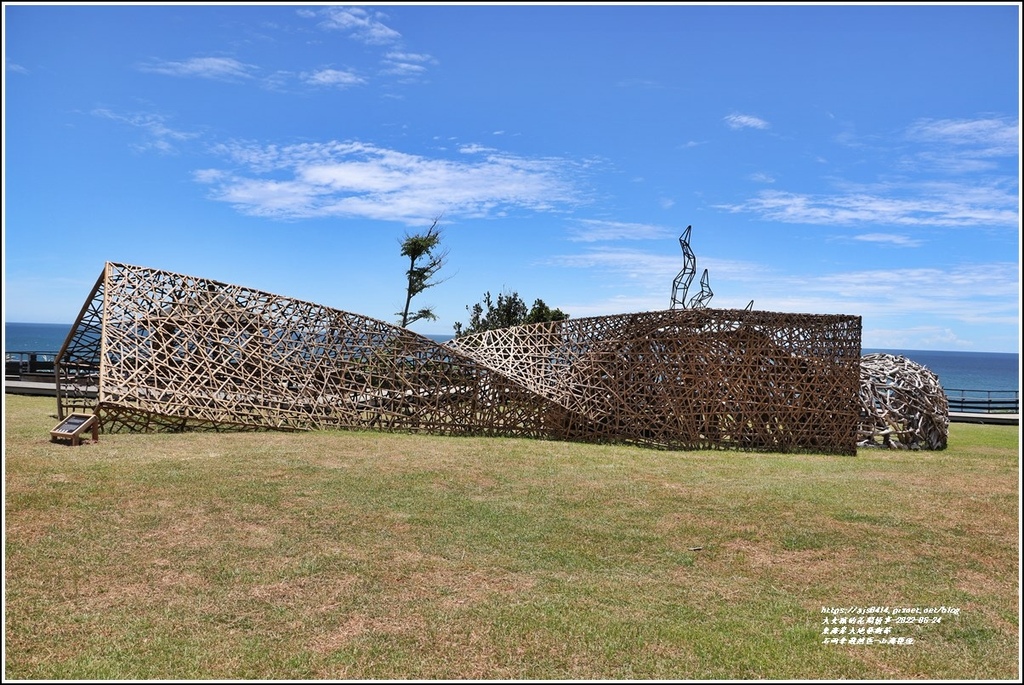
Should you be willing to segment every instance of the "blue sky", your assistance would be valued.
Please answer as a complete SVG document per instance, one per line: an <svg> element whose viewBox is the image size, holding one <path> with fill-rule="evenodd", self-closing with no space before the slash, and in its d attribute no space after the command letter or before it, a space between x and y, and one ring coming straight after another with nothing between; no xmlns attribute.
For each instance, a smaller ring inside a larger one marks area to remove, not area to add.
<svg viewBox="0 0 1024 685"><path fill-rule="evenodd" d="M698 278L707 267L716 307L862 316L864 348L1018 351L1020 342L1020 9L1018 3L947 5L298 5L42 5L4 4L4 320L71 324L107 261L157 268L242 285L394 322L404 300L403 236L426 230L439 215L448 259L439 284L413 299L414 307L432 306L440 318L411 326L420 333L449 334L485 292L513 291L579 317L670 308L672 282L683 263L678 238L689 224Z"/></svg>

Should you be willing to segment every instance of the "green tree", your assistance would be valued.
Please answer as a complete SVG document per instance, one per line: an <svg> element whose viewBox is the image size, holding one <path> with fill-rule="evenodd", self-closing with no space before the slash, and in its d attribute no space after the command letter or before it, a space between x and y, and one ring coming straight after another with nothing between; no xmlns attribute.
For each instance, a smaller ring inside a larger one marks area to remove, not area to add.
<svg viewBox="0 0 1024 685"><path fill-rule="evenodd" d="M462 322L455 322L454 327L456 337L523 324L567 320L570 316L559 309L552 310L540 299L535 300L532 307L528 309L524 301L516 291L499 293L496 303L488 290L484 296L482 301L465 307L470 313L469 325L464 329Z"/></svg>
<svg viewBox="0 0 1024 685"><path fill-rule="evenodd" d="M400 317L400 326L405 327L421 319L436 320L436 316L429 306L410 313L411 302L414 297L425 290L444 281L433 280L437 273L447 262L448 251L440 249L441 234L437 226L440 219L439 216L425 233L411 235L407 234L401 244L401 255L409 258L409 267L407 271L407 287L404 309L395 315Z"/></svg>
<svg viewBox="0 0 1024 685"><path fill-rule="evenodd" d="M556 308L552 310L542 300L538 298L534 302L524 321L527 324L554 321L561 321L569 318L569 315Z"/></svg>

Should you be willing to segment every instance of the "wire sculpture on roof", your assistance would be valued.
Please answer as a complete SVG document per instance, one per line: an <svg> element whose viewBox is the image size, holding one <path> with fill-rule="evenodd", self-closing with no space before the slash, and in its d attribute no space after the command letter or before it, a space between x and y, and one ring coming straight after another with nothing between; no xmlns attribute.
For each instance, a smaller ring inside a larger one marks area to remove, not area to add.
<svg viewBox="0 0 1024 685"><path fill-rule="evenodd" d="M701 287L701 291L689 300L688 305L690 309L702 309L706 308L708 303L713 297L713 292L710 287L709 282L709 270L705 268L702 275L700 283Z"/></svg>
<svg viewBox="0 0 1024 685"><path fill-rule="evenodd" d="M688 226L679 238L679 242L683 253L683 265L673 282L673 286L671 302L671 309L686 308L686 300L687 292L696 272L696 256L690 247L689 242L692 226Z"/></svg>
<svg viewBox="0 0 1024 685"><path fill-rule="evenodd" d="M670 309L703 309L707 307L714 294L709 283L709 271L705 267L700 281L701 291L687 301L686 297L696 273L696 257L689 243L692 229L692 225L688 225L684 232L680 235L679 240L683 255L683 264L681 269L674 279L673 284ZM753 307L753 299L746 306L745 311L751 311Z"/></svg>

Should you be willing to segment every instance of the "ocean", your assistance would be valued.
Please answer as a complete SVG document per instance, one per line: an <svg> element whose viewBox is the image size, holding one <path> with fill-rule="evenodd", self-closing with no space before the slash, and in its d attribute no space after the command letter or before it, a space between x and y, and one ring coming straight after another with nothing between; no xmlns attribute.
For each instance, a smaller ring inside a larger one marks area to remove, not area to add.
<svg viewBox="0 0 1024 685"><path fill-rule="evenodd" d="M875 349L864 348L863 354L883 352L904 356L913 361L924 366L937 375L942 386L949 393L953 390L1019 391L1019 353L990 353L955 351L930 351ZM70 329L70 324L5 323L4 352L23 351L54 352L59 351ZM427 336L440 342L451 336Z"/></svg>

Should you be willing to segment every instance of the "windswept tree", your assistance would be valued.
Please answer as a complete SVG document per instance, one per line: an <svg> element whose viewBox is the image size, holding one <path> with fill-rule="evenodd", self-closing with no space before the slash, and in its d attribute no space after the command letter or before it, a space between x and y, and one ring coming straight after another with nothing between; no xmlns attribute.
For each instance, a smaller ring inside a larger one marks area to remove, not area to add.
<svg viewBox="0 0 1024 685"><path fill-rule="evenodd" d="M464 329L461 322L455 322L454 327L456 337L518 325L568 319L570 317L559 309L552 310L540 299L535 300L532 306L529 310L517 291L499 293L496 303L488 290L484 296L482 301L466 308L470 313L469 325Z"/></svg>
<svg viewBox="0 0 1024 685"><path fill-rule="evenodd" d="M401 255L409 258L409 267L407 271L407 287L404 307L402 311L395 314L400 317L400 324L403 328L421 319L437 320L432 307L426 307L413 312L410 311L412 299L425 290L442 282L434 279L437 273L447 262L448 251L440 248L441 235L438 227L439 216L425 233L407 235L401 243Z"/></svg>

